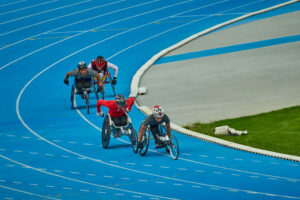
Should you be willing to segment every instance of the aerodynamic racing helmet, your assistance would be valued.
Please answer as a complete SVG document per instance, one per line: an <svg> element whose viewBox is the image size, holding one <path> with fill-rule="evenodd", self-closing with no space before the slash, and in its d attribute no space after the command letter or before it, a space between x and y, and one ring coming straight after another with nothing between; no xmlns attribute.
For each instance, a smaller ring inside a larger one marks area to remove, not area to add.
<svg viewBox="0 0 300 200"><path fill-rule="evenodd" d="M115 100L118 107L122 109L123 108L125 108L126 104L126 100L123 95L119 94L117 95Z"/></svg>
<svg viewBox="0 0 300 200"><path fill-rule="evenodd" d="M87 66L85 62L83 61L82 61L78 63L78 67L79 71L81 69L87 68Z"/></svg>
<svg viewBox="0 0 300 200"><path fill-rule="evenodd" d="M159 105L155 105L154 107L153 105L152 112L154 117L157 118L162 118L164 115L163 110Z"/></svg>
<svg viewBox="0 0 300 200"><path fill-rule="evenodd" d="M95 60L96 66L102 68L105 66L106 62L103 56L99 55L101 56L98 56Z"/></svg>

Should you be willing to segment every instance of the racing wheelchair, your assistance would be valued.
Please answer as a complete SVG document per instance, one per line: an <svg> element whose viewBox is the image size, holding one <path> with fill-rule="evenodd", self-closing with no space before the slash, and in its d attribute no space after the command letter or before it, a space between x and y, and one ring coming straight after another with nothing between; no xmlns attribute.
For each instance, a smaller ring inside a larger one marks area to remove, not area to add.
<svg viewBox="0 0 300 200"><path fill-rule="evenodd" d="M160 148L165 148L166 152L169 153L170 153L171 157L175 160L178 158L179 154L179 148L177 140L175 136L173 135L172 134L170 139L167 134L167 129L165 123L164 123L160 125L159 124L159 128L160 134L158 138L160 140L161 146ZM143 132L142 141L141 140L143 148L139 149L139 153L141 156L145 156L148 150L151 138L152 139L154 139L154 137L151 137L150 134L150 126L148 126L146 130Z"/></svg>
<svg viewBox="0 0 300 200"><path fill-rule="evenodd" d="M123 135L127 135L129 138L131 142L132 150L135 152L133 153L137 153L138 150L137 145L137 133L135 129L134 129L130 118L128 114L125 112L126 118L127 116L127 121L126 125L122 126L116 126L113 121L109 113L107 113L104 119L102 127L102 145L104 149L107 149L109 144L111 135L113 135L114 138L118 138L122 136Z"/></svg>
<svg viewBox="0 0 300 200"><path fill-rule="evenodd" d="M100 91L102 99L104 99L105 91L105 84L109 84L111 85L114 96L116 96L115 89L114 83L113 85L112 83L112 79L110 74L109 71L105 71L105 74L104 72L102 79L101 77L102 87L103 87L101 93ZM94 85L98 83L97 82L95 78L94 81ZM98 92L96 89L96 93L98 97Z"/></svg>
<svg viewBox="0 0 300 200"><path fill-rule="evenodd" d="M75 97L75 95L81 95L81 96L84 100L86 104L87 110L88 115L89 113L89 94L93 92L93 94L94 92L98 101L98 97L96 89L94 82L92 78L87 78L89 79L75 79L73 86L72 84L71 95L71 109L74 109ZM77 87L80 86L82 87Z"/></svg>

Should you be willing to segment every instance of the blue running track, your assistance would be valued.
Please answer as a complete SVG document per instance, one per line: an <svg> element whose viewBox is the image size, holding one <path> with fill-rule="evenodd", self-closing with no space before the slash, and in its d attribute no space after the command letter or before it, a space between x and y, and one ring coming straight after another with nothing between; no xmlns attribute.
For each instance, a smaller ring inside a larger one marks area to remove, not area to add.
<svg viewBox="0 0 300 200"><path fill-rule="evenodd" d="M79 61L90 61L100 54L119 67L118 83L116 87L117 92L128 96L131 80L136 71L156 53L202 30L245 14L285 2L281 0L149 0L75 0L71 1L55 0L1 0L0 5L0 78L1 83L0 92L1 117L0 124L0 199L62 199L66 200L125 199L160 199L251 200L300 199L300 168L299 163L244 152L209 143L174 132L179 142L181 155L177 161L173 160L162 150L157 150L150 146L150 150L145 157L133 153L127 138L111 139L110 148L105 151L101 145L101 135L102 119L96 115L96 98L91 94L91 113L87 115L84 101L76 96L77 110L71 110L70 96L71 88L63 84L63 79L67 71L74 69ZM130 115L137 130L145 116L134 106ZM291 13L292 8L299 7L299 3L281 9ZM106 99L113 99L112 92L109 87Z"/></svg>

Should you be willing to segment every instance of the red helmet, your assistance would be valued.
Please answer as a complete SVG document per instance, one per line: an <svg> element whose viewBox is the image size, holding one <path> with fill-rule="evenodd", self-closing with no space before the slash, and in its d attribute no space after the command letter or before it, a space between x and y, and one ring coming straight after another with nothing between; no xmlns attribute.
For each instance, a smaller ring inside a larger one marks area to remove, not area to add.
<svg viewBox="0 0 300 200"><path fill-rule="evenodd" d="M152 112L155 118L162 118L164 115L163 110L159 105L155 105L154 107L153 105Z"/></svg>
<svg viewBox="0 0 300 200"><path fill-rule="evenodd" d="M98 68L102 68L106 65L106 61L105 61L104 57L100 56L98 56L95 60L96 67Z"/></svg>

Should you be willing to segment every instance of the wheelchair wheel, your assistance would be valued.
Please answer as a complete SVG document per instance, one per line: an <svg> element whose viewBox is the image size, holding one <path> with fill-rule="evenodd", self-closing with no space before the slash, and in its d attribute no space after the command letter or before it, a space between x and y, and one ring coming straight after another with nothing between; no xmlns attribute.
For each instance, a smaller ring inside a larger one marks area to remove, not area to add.
<svg viewBox="0 0 300 200"><path fill-rule="evenodd" d="M115 88L113 84L111 83L113 82L110 82L114 96L116 96Z"/></svg>
<svg viewBox="0 0 300 200"><path fill-rule="evenodd" d="M95 94L97 101L99 97L98 98L98 94L95 84L92 84L93 90Z"/></svg>
<svg viewBox="0 0 300 200"><path fill-rule="evenodd" d="M137 145L137 140L138 136L137 138L137 133L135 129L132 127L131 130L131 135L129 135L129 140L130 138L132 148L134 153L137 153L138 150Z"/></svg>
<svg viewBox="0 0 300 200"><path fill-rule="evenodd" d="M75 93L75 87L76 86L72 85L71 94L71 109L74 109L74 105Z"/></svg>
<svg viewBox="0 0 300 200"><path fill-rule="evenodd" d="M143 147L142 149L139 149L139 152L141 156L145 156L148 150L150 139L150 128L147 128L143 133L142 141Z"/></svg>
<svg viewBox="0 0 300 200"><path fill-rule="evenodd" d="M86 94L84 98L86 103L87 109L87 114L89 114L89 94Z"/></svg>
<svg viewBox="0 0 300 200"><path fill-rule="evenodd" d="M173 134L170 139L171 142L167 144L166 149L167 152L170 153L171 157L175 160L178 158L179 154L179 149L177 140L175 136Z"/></svg>
<svg viewBox="0 0 300 200"><path fill-rule="evenodd" d="M107 114L103 122L102 131L102 145L104 149L107 149L109 144L111 133L111 129L108 115Z"/></svg>

